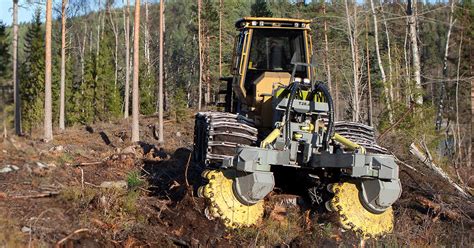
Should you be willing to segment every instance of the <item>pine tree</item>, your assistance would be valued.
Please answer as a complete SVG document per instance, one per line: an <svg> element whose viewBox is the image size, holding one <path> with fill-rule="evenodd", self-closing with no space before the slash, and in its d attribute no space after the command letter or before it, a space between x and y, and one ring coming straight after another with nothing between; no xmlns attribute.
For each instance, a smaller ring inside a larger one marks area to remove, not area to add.
<svg viewBox="0 0 474 248"><path fill-rule="evenodd" d="M10 60L9 47L9 42L10 42L6 34L6 27L4 23L0 20L0 86L2 83L2 79L8 78L10 70L9 64Z"/></svg>
<svg viewBox="0 0 474 248"><path fill-rule="evenodd" d="M146 61L140 66L139 84L140 90L140 113L144 115L149 115L155 113L156 107L156 98L154 93L155 83L155 79L152 73L147 73L147 66Z"/></svg>
<svg viewBox="0 0 474 248"><path fill-rule="evenodd" d="M114 76L114 64L113 51L114 47L113 40L113 34L110 28L106 28L104 33L102 35L100 56L97 59L97 69L96 67L97 77L95 98L96 105L95 105L97 117L102 120L119 117L121 113L121 107L120 92L117 85L115 85Z"/></svg>
<svg viewBox="0 0 474 248"><path fill-rule="evenodd" d="M256 0L255 5L254 3L251 7L251 16L260 17L272 17L273 15L272 11L269 8L267 4L266 0Z"/></svg>
<svg viewBox="0 0 474 248"><path fill-rule="evenodd" d="M95 113L96 100L95 95L96 89L97 87L95 79L97 74L96 65L96 56L94 52L88 52L85 63L84 77L84 81L75 96L79 98L78 103L79 119L78 117L79 122L84 123L90 123L94 121L96 116Z"/></svg>
<svg viewBox="0 0 474 248"><path fill-rule="evenodd" d="M42 28L41 17L41 10L37 9L33 20L28 29L25 39L25 46L24 51L26 58L20 69L20 95L22 103L21 110L23 121L23 130L31 133L32 129L40 124L43 116L44 82L44 58L44 32Z"/></svg>

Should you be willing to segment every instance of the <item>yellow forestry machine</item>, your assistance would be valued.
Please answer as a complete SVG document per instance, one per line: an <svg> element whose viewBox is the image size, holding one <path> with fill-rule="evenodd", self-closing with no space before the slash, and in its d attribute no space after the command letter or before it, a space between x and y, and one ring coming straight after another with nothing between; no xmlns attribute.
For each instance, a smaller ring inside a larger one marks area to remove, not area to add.
<svg viewBox="0 0 474 248"><path fill-rule="evenodd" d="M237 21L235 25L240 34L236 35L232 65L232 77L221 79L226 82L224 112L200 112L195 115L194 159L203 171L204 184L198 190L198 195L207 199L206 215L210 218L219 218L229 229L257 225L264 212L264 198L276 187L283 188L293 186L310 185L304 189L312 203L335 213L341 226L354 231L363 237L377 237L393 230L393 215L392 204L400 197L401 191L398 167L393 157L375 142L375 130L371 127L357 122L335 122L333 100L325 83L314 80L315 70L312 62L312 49L309 20L258 17L246 17Z"/></svg>

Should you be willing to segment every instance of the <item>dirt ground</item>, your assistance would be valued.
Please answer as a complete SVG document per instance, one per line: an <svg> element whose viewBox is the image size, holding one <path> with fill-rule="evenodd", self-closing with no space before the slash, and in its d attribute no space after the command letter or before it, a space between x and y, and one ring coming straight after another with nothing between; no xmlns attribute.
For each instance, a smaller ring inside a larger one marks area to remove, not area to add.
<svg viewBox="0 0 474 248"><path fill-rule="evenodd" d="M206 219L204 212L205 202L193 194L193 187L200 183L200 172L190 159L194 127L192 112L182 124L172 120L165 121L165 146L158 146L154 125L157 120L154 116L141 118L141 143L135 146L130 143L129 122L123 121L68 128L64 133L57 133L53 142L44 143L37 137L8 137L0 140L0 171L5 170L0 175L0 247L193 247L288 247L341 247L362 245L360 240L353 233L341 230L330 213L310 209L301 204L286 204L304 201L304 197L277 192L268 197L264 219L258 226L239 230L226 230L219 221ZM407 246L422 247L443 246L472 247L474 206L472 200L459 196L455 190L423 165L407 158L399 158L415 167L417 172L402 165L400 174L404 191L400 200L394 205L395 215L395 231L380 239L364 241L366 246ZM471 175L471 171L462 171L462 175Z"/></svg>

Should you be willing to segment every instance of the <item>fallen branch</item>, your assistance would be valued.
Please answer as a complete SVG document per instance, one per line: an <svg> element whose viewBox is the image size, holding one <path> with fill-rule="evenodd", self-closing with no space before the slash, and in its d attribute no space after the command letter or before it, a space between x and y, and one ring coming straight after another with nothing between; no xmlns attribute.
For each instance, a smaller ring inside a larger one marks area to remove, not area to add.
<svg viewBox="0 0 474 248"><path fill-rule="evenodd" d="M392 154L395 158L396 161L401 164L412 170L421 174L422 175L424 175L424 173L420 172L418 172L418 170L412 166L404 162L399 159L394 155Z"/></svg>
<svg viewBox="0 0 474 248"><path fill-rule="evenodd" d="M187 187L189 188L190 186L188 180L188 170L192 153L190 153L188 157L187 163L185 169L185 182Z"/></svg>
<svg viewBox="0 0 474 248"><path fill-rule="evenodd" d="M417 196L415 199L422 205L427 208L432 210L437 216L442 215L452 220L456 221L460 220L461 216L462 215L452 210L444 208L441 204L432 201L422 196Z"/></svg>
<svg viewBox="0 0 474 248"><path fill-rule="evenodd" d="M68 240L69 239L76 234L83 232L87 232L90 230L86 228L81 228L83 229L79 229L73 232L64 238L59 241L55 244L55 248L59 248L61 244Z"/></svg>
<svg viewBox="0 0 474 248"><path fill-rule="evenodd" d="M79 163L74 166L78 167L81 166L96 165L101 164L105 161L96 161L94 162L87 162Z"/></svg>
<svg viewBox="0 0 474 248"><path fill-rule="evenodd" d="M439 167L434 163L432 161L431 155L428 149L425 148L425 153L420 150L413 142L410 146L410 153L411 153L415 156L429 168L448 181L463 197L468 198L470 195L464 191L461 187L450 178L448 174L444 172L442 168Z"/></svg>
<svg viewBox="0 0 474 248"><path fill-rule="evenodd" d="M42 193L33 195L23 195L11 196L4 198L0 198L1 199L24 199L39 198L52 197L58 195L59 195L60 192L44 192L46 193Z"/></svg>

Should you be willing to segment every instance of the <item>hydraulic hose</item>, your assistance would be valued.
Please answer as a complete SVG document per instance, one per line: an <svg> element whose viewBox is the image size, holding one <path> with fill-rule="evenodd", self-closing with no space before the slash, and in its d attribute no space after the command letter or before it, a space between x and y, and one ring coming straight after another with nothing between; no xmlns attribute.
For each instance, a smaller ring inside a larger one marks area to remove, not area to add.
<svg viewBox="0 0 474 248"><path fill-rule="evenodd" d="M314 95L318 92L322 92L328 104L328 125L327 130L324 135L323 138L323 149L327 149L330 140L334 135L334 106L332 97L326 85L322 83L318 83L312 93L313 94L310 94L311 98L309 99L313 99Z"/></svg>
<svg viewBox="0 0 474 248"><path fill-rule="evenodd" d="M299 83L297 82L293 82L288 88L290 91L290 95L288 99L288 102L285 114L285 124L284 122L285 128L285 134L286 138L285 147L288 147L289 144L291 139L290 134L291 125L290 124L290 116L291 110L296 93L299 88Z"/></svg>

